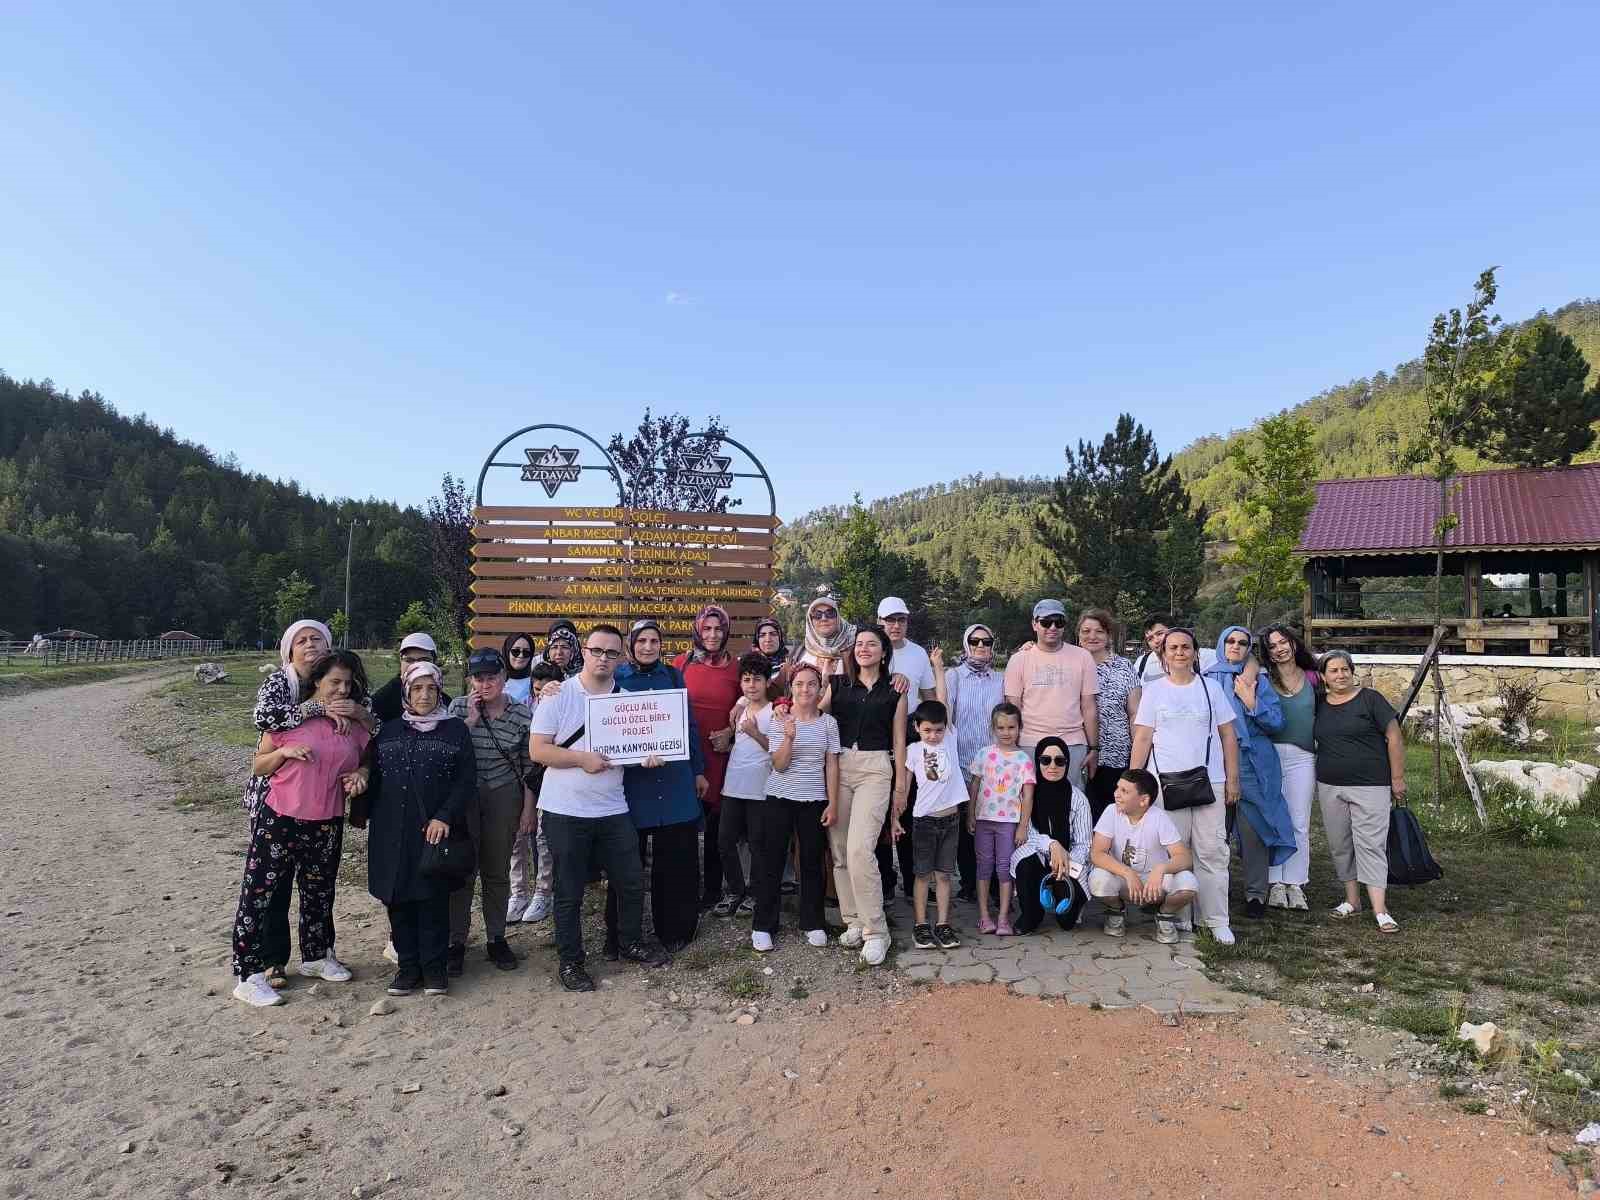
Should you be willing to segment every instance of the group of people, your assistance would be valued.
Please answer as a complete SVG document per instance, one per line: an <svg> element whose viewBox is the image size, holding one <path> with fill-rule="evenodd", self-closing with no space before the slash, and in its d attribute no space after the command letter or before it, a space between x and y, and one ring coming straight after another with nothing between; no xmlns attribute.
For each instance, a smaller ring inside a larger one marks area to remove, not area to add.
<svg viewBox="0 0 1600 1200"><path fill-rule="evenodd" d="M398 677L371 694L362 662L316 621L296 621L280 641L281 664L261 685L254 716L260 736L246 799L251 828L234 934L235 997L254 1005L281 1004L289 956L289 891L300 887L299 974L335 981L351 977L334 952L333 898L345 824L368 828L368 889L389 914L394 995L443 993L464 969L474 896L478 896L489 964L509 972L520 965L504 934L508 922L553 920L561 985L592 991L580 916L586 888L605 877L604 958L658 967L695 939L706 916L749 918L752 949L770 952L781 930L784 893L797 892L797 931L813 947L835 940L875 967L888 956L891 901L898 882L911 905L916 946L959 947L953 903L976 903L979 934L1030 934L1052 916L1060 929L1076 928L1092 896L1104 907L1106 934L1122 936L1129 902L1153 914L1157 940L1171 944L1200 924L1231 945L1229 877L1234 844L1243 863L1245 918L1308 906L1310 812L1317 799L1343 900L1331 913L1342 920L1361 912L1363 886L1379 931L1398 931L1386 905L1388 808L1405 794L1404 749L1394 711L1378 692L1358 686L1351 658L1337 649L1316 662L1294 630L1225 628L1213 650L1168 617L1150 616L1137 660L1119 654L1120 625L1104 608L1082 612L1071 632L1063 603L1046 598L1033 607L1033 637L998 666L995 631L973 623L954 664L908 640L909 606L888 596L872 625L852 626L829 595L807 606L801 643L791 649L777 620L762 620L752 645L735 654L727 611L709 604L693 619L691 649L668 662L660 624L553 626L541 650L530 633L469 655L465 696L448 697L432 640L419 632L402 641ZM684 688L689 698L689 757L619 766L589 747L588 696Z"/></svg>

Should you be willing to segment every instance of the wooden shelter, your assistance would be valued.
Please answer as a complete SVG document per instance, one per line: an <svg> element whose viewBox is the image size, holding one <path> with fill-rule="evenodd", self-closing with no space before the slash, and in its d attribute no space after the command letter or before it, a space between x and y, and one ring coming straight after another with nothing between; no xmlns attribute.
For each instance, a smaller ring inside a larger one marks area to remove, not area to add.
<svg viewBox="0 0 1600 1200"><path fill-rule="evenodd" d="M1600 588L1600 463L1566 468L1498 470L1461 475L1452 485L1451 510L1460 520L1446 538L1443 589L1446 651L1471 653L1596 655L1596 595ZM1304 625L1312 645L1374 651L1414 651L1427 647L1433 627L1434 532L1439 506L1438 483L1423 476L1401 476L1327 481L1317 484L1317 501L1297 550L1306 567Z"/></svg>

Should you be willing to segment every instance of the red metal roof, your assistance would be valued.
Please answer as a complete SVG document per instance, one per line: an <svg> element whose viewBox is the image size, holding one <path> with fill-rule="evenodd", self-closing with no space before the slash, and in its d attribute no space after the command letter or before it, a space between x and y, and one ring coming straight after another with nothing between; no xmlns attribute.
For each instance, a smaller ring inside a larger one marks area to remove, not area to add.
<svg viewBox="0 0 1600 1200"><path fill-rule="evenodd" d="M1600 548L1600 463L1565 468L1497 470L1460 475L1454 483L1450 510L1460 515L1460 522L1447 538L1447 548L1456 551L1496 548ZM1332 555L1432 549L1439 490L1436 481L1416 475L1318 482L1316 504L1297 549L1303 555Z"/></svg>

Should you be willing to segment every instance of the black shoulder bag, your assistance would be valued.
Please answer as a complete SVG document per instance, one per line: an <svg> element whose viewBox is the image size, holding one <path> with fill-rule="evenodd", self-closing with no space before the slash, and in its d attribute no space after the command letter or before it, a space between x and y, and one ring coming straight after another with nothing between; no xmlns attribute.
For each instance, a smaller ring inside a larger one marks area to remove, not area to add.
<svg viewBox="0 0 1600 1200"><path fill-rule="evenodd" d="M524 785L538 798L547 768L545 763L532 762L522 780ZM584 735L586 726L581 723L575 732L559 744L562 749L571 749ZM501 750L502 755L515 772L515 763ZM502 749L496 739L496 750Z"/></svg>
<svg viewBox="0 0 1600 1200"><path fill-rule="evenodd" d="M1207 709L1207 732L1205 758L1202 765L1185 771L1168 773L1161 772L1155 757L1154 738L1152 735L1151 762L1155 767L1160 784L1162 806L1170 812L1213 804L1216 798L1209 775L1209 750L1211 742L1214 709L1210 700L1208 684L1204 676L1197 676L1206 699Z"/></svg>

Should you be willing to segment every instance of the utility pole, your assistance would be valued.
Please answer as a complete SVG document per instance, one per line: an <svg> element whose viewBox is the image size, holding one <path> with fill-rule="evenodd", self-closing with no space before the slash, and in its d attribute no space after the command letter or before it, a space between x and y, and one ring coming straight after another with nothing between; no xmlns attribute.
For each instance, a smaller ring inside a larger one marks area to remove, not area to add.
<svg viewBox="0 0 1600 1200"><path fill-rule="evenodd" d="M347 541L347 553L344 606L345 624L344 633L341 639L342 648L348 649L352 627L351 606L351 569L353 550L353 537L356 524L371 525L371 520L352 518L347 521L340 520L348 526Z"/></svg>

